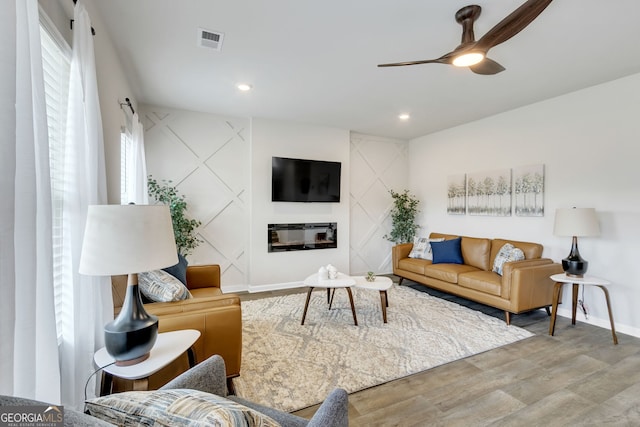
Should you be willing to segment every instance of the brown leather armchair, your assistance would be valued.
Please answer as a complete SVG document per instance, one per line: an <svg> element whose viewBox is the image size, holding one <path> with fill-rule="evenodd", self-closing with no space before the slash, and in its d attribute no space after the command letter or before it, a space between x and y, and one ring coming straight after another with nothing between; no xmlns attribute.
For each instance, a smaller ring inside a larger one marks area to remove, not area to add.
<svg viewBox="0 0 640 427"><path fill-rule="evenodd" d="M187 286L194 298L180 301L148 303L144 305L147 312L159 318L159 332L164 332L188 329L196 329L202 334L193 346L197 364L215 354L220 354L224 359L228 381L231 385L231 378L239 376L241 364L242 336L241 302L237 294L222 294L220 287L220 265L215 265L187 266ZM188 360L186 355L149 377L148 389L157 389L188 368ZM119 313L123 303L127 284L127 276L112 276L112 288L115 316ZM114 378L113 391L132 390L132 385L129 381Z"/></svg>

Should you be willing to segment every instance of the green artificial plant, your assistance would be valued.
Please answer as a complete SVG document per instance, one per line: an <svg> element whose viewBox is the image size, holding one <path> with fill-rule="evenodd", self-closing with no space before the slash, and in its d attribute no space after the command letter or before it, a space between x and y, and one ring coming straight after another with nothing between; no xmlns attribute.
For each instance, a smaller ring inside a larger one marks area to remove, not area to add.
<svg viewBox="0 0 640 427"><path fill-rule="evenodd" d="M186 218L187 204L184 195L180 195L176 187L172 185L170 180L164 180L160 183L149 174L148 181L148 192L150 196L158 202L169 206L177 249L179 254L185 256L189 255L202 241L197 236L196 229L202 224L199 220Z"/></svg>
<svg viewBox="0 0 640 427"><path fill-rule="evenodd" d="M416 214L419 212L418 207L419 202L416 197L409 193L409 189L401 193L390 190L394 205L391 212L392 224L392 229L389 235L385 235L384 238L397 244L412 242L417 230L420 226L415 223Z"/></svg>

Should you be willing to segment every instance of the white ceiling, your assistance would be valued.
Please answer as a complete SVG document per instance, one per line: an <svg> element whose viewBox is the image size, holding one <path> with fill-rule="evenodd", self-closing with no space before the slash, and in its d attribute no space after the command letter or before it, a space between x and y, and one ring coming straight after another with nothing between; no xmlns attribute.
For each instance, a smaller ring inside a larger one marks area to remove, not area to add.
<svg viewBox="0 0 640 427"><path fill-rule="evenodd" d="M460 7L470 4L469 0L190 0L86 0L93 3L115 45L134 89L132 96L138 103L235 116L272 118L341 128L374 135L409 139L635 73L640 72L640 0L555 0L532 24L515 37L489 51L489 56L507 69L494 76L477 75L468 70L440 64L378 69L378 63L436 58L458 46L462 29L453 16ZM477 39L525 0L479 0L483 12L474 27ZM197 46L198 27L225 33L221 53ZM249 82L255 89L243 94L234 87L237 82ZM396 116L404 111L412 115L408 122L401 122Z"/></svg>

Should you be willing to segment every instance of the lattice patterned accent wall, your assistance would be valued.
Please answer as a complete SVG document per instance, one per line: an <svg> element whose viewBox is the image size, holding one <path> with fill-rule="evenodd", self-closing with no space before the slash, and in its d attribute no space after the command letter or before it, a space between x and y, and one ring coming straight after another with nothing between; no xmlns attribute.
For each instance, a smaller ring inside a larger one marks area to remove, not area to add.
<svg viewBox="0 0 640 427"><path fill-rule="evenodd" d="M351 202L350 213L350 264L351 274L362 274L370 270L380 274L392 272L391 250L392 244L382 237L391 231L390 213L393 203L388 190L401 191L408 187L408 142L404 141L351 133L351 179L350 198Z"/></svg>
<svg viewBox="0 0 640 427"><path fill-rule="evenodd" d="M221 265L223 285L247 284L247 269L246 260L248 212L245 200L249 181L249 120L245 118L233 118L201 113L145 106L141 106L145 130L145 142L148 173L158 180L165 179L172 180L182 194L186 196L189 208L188 215L203 222L198 232L203 243L188 257L190 264L201 264L216 263Z"/></svg>

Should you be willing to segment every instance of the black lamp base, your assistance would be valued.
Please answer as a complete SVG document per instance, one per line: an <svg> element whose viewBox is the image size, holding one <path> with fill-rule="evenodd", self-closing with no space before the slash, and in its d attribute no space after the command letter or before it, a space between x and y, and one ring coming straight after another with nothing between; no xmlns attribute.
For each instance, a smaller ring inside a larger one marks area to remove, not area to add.
<svg viewBox="0 0 640 427"><path fill-rule="evenodd" d="M588 262L581 257L579 251L578 252L577 237L573 236L572 245L571 251L567 258L562 260L562 266L564 271L567 276L573 277L582 278L587 271L588 266Z"/></svg>
<svg viewBox="0 0 640 427"><path fill-rule="evenodd" d="M139 363L148 358L150 351L156 342L158 330L158 317L149 314L145 311L139 292L138 283L127 285L125 300L119 315L111 322L105 325L105 346L107 351L116 361L116 365L125 366Z"/></svg>

